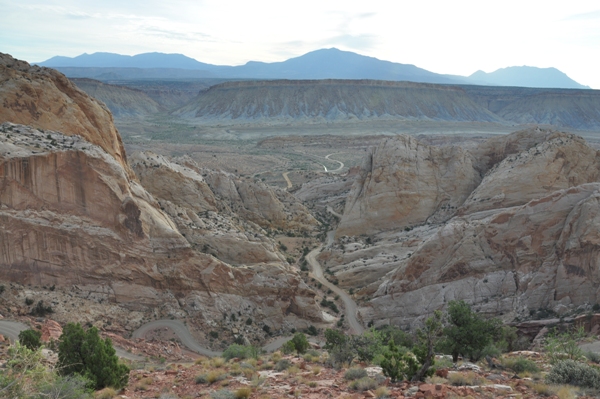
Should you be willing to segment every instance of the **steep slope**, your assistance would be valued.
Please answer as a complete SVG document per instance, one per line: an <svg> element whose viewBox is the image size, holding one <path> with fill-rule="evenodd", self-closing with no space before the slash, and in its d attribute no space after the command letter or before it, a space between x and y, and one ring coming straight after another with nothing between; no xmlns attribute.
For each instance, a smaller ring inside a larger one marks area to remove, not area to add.
<svg viewBox="0 0 600 399"><path fill-rule="evenodd" d="M115 117L136 116L140 116L157 113L165 110L161 106L142 91L116 85L106 84L96 80L90 79L71 79L76 86L92 97L104 103Z"/></svg>
<svg viewBox="0 0 600 399"><path fill-rule="evenodd" d="M4 57L1 99L12 105L6 118L22 116L17 105L25 96L18 90L23 89L28 99L38 100L25 114L37 124L37 128L5 122L0 127L0 280L40 286L73 287L80 295L100 301L108 301L129 309L137 309L155 317L166 316L191 317L201 325L210 325L227 313L239 312L258 321L251 329L259 331L263 321L273 328L292 327L300 319L320 321L322 317L313 291L308 288L297 273L284 262L257 263L250 267L232 267L211 255L199 251L179 230L178 225L152 196L130 174L130 170L121 163L126 157L115 158L109 151L119 147L110 141L110 133L119 138L108 111L56 72L38 68ZM75 129L87 125L90 120L99 124L101 130L83 130L86 136L106 145L107 150L74 133L67 135L50 129L45 124ZM190 212L214 206L209 197L203 206L187 196ZM82 123L60 117L78 115L83 105L90 105ZM198 186L190 185L184 192L194 195ZM35 97L27 87L43 88ZM59 104L46 103L47 99L61 100ZM63 82L60 91L55 82Z"/></svg>
<svg viewBox="0 0 600 399"><path fill-rule="evenodd" d="M0 96L2 103L0 110L0 123L7 121L15 123L30 125L37 128L56 130L68 135L80 135L91 143L99 146L118 160L123 167L130 172L121 138L113 123L113 118L106 106L85 94L63 75L54 70L32 66L23 61L16 60L7 54L0 53Z"/></svg>
<svg viewBox="0 0 600 399"><path fill-rule="evenodd" d="M519 124L544 124L556 126L562 128L571 128L583 130L600 131L600 91L596 90L554 89L545 89L502 87L470 86L461 86L472 100L507 121Z"/></svg>
<svg viewBox="0 0 600 399"><path fill-rule="evenodd" d="M198 168L194 161L186 158L170 160L150 152L135 153L131 158L132 166L144 187L148 189L157 199L161 208L169 215L192 246L204 252L210 253L223 261L237 265L247 265L272 262L282 263L286 258L278 252L276 243L266 235L264 228L273 228L302 233L314 229L318 223L297 200L288 194L279 200L273 190L264 185L256 183L247 183L227 173Z"/></svg>
<svg viewBox="0 0 600 399"><path fill-rule="evenodd" d="M195 101L172 113L187 118L249 121L267 118L271 120L336 120L382 118L460 121L479 121L500 122L500 119L482 107L472 102L460 88L446 86L401 82L329 80L309 81L281 81L231 82L217 85L201 93Z"/></svg>
<svg viewBox="0 0 600 399"><path fill-rule="evenodd" d="M479 183L480 177L473 167L470 153L458 147L449 147L439 148L421 144L412 136L399 136L384 140L367 157L348 197L343 215L335 236L370 234L391 229L410 227L430 221L442 222L449 218Z"/></svg>
<svg viewBox="0 0 600 399"><path fill-rule="evenodd" d="M530 312L545 309L563 314L574 311L580 306L600 301L598 262L600 251L598 208L600 185L600 154L575 135L539 129L531 129L492 139L467 150L449 146L431 147L407 137L388 139L369 155L348 197L345 211L336 233L337 241L320 255L320 259L336 277L340 286L353 289L368 300L360 310L364 320L380 324L392 323L410 328L414 321L444 306L452 299L462 299L473 305L478 311L512 320L530 317Z"/></svg>

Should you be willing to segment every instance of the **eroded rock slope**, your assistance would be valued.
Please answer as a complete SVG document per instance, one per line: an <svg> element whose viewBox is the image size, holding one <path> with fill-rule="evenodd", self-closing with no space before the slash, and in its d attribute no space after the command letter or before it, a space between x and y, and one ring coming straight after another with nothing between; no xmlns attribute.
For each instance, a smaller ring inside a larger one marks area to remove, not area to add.
<svg viewBox="0 0 600 399"><path fill-rule="evenodd" d="M510 320L527 317L532 310L549 309L563 315L583 304L594 304L600 301L599 283L600 245L600 155L576 135L537 129L531 129L491 139L472 148L463 149L450 146L432 147L408 137L399 137L385 141L369 155L349 195L344 213L336 234L337 240L320 258L344 287L356 289L366 301L360 309L364 322L391 323L406 326L455 299L464 299L483 312Z"/></svg>
<svg viewBox="0 0 600 399"><path fill-rule="evenodd" d="M297 318L320 320L321 316L314 294L293 270L273 252L272 259L256 259L252 267L233 267L212 255L198 250L191 239L185 237L181 221L171 217L171 212L141 185L126 162L119 135L106 108L78 89L56 71L37 68L2 54L0 66L0 95L3 105L0 114L0 202L0 279L38 286L75 287L97 299L118 303L131 309L153 309L156 316L192 316L202 324L222 319L223 314L239 312L277 328L292 325ZM205 223L214 223L196 212L211 212L218 205L191 172L181 182L186 183L179 203L172 202L173 209L179 209ZM204 202L195 201L189 196L204 195ZM166 175L166 182L175 175Z"/></svg>

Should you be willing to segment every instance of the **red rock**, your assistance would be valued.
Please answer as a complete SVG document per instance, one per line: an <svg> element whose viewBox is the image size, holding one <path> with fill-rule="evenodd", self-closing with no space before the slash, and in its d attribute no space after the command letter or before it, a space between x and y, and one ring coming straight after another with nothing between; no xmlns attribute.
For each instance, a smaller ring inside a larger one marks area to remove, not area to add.
<svg viewBox="0 0 600 399"><path fill-rule="evenodd" d="M49 319L44 322L41 328L41 340L44 342L49 342L52 340L58 341L58 340L62 334L62 327L55 321Z"/></svg>
<svg viewBox="0 0 600 399"><path fill-rule="evenodd" d="M442 368L444 369L439 369L435 371L436 376L443 378L447 378L449 372L447 368Z"/></svg>

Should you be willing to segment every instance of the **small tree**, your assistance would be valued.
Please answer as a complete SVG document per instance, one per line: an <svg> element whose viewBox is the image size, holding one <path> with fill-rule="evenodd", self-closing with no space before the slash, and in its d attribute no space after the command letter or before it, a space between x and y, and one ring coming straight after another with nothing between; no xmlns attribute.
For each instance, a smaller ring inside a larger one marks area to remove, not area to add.
<svg viewBox="0 0 600 399"><path fill-rule="evenodd" d="M444 331L446 338L443 343L443 348L452 355L454 363L458 360L458 355L468 356L472 362L479 359L484 348L491 342L493 338L498 336L500 332L501 322L497 319L484 320L484 319L472 311L470 306L462 301L450 301L448 308L448 313L450 324Z"/></svg>
<svg viewBox="0 0 600 399"><path fill-rule="evenodd" d="M27 329L29 330L24 330L19 333L18 338L20 343L25 346L30 350L34 350L38 349L41 345L41 332L33 329Z"/></svg>
<svg viewBox="0 0 600 399"><path fill-rule="evenodd" d="M127 384L128 380L129 368L119 362L110 339L101 340L97 328L91 327L85 332L80 324L68 323L65 327L59 341L58 350L59 360L58 364L61 374L66 375L78 374L87 378L94 389L101 389L109 386L119 388Z"/></svg>
<svg viewBox="0 0 600 399"><path fill-rule="evenodd" d="M293 344L297 353L301 354L305 353L309 346L309 343L306 337L303 333L299 332L294 335L294 336L291 341Z"/></svg>
<svg viewBox="0 0 600 399"><path fill-rule="evenodd" d="M434 373L432 367L435 361L435 354L434 350L441 337L443 332L442 319L442 315L440 311L435 311L433 316L430 317L426 320L424 328L417 331L418 344L413 349L414 353L416 354L421 366L412 378L412 381L419 381Z"/></svg>
<svg viewBox="0 0 600 399"><path fill-rule="evenodd" d="M390 378L392 382L404 379L408 380L412 379L415 374L418 371L419 367L418 361L415 355L409 352L402 353L399 348L395 345L394 341L390 340L387 350L383 354L383 359L381 362L381 367L384 375Z"/></svg>

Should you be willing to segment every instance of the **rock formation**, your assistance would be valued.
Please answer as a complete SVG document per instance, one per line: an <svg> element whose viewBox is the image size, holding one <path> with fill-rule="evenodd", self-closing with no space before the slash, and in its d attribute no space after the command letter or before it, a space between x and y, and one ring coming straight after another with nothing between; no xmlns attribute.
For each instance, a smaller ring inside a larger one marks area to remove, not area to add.
<svg viewBox="0 0 600 399"><path fill-rule="evenodd" d="M66 135L79 135L91 143L97 145L116 159L129 172L124 148L121 138L113 123L113 118L104 104L95 100L79 89L68 79L62 74L52 69L35 66L31 66L27 63L13 58L7 54L0 53L0 97L2 101L0 109L0 123L7 121L14 123L27 125L37 128L59 131Z"/></svg>
<svg viewBox="0 0 600 399"><path fill-rule="evenodd" d="M299 316L306 319L321 320L321 315L314 294L285 262L277 261L234 268L213 256L197 250L181 233L178 225L161 207L156 199L138 182L127 164L124 151L110 114L103 105L88 97L57 72L35 67L2 54L0 68L0 94L3 104L0 113L0 164L0 279L41 286L71 287L88 292L95 298L118 303L131 309L155 309L156 315L186 314L208 323L222 318L223 313L240 311L277 328ZM216 207L209 194L204 203L193 203L188 194L201 193L203 186L190 175L180 180L190 185L182 189L185 194L176 206L194 211ZM14 124L11 119L33 126ZM63 128L65 133L52 129Z"/></svg>
<svg viewBox="0 0 600 399"><path fill-rule="evenodd" d="M195 162L187 157L171 161L162 156L148 152L134 154L131 158L131 163L143 186L149 190L159 202L160 207L169 215L192 246L215 256L223 261L237 265L284 261L284 257L279 253L275 241L267 237L265 229L273 228L302 233L313 230L317 223L307 210L292 196L282 191L275 191L261 183L249 182L224 172L198 168Z"/></svg>
<svg viewBox="0 0 600 399"><path fill-rule="evenodd" d="M367 157L348 197L342 219L335 236L368 234L398 228L410 227L427 222L442 222L448 219L464 201L477 185L480 179L472 164L472 158L468 152L459 147L435 147L423 144L410 136L399 136L382 141Z"/></svg>
<svg viewBox="0 0 600 399"><path fill-rule="evenodd" d="M372 297L360 310L363 320L409 326L417 319L445 306L449 300L463 299L488 315L500 315L509 320L526 318L532 310L544 309L564 313L583 305L600 302L598 263L600 258L600 178L600 155L576 135L533 129L491 139L468 151L453 147L431 148L407 137L388 140L372 152L365 163L348 199L342 220L337 231L338 241L319 258L334 272L342 287L360 289L360 295Z"/></svg>

